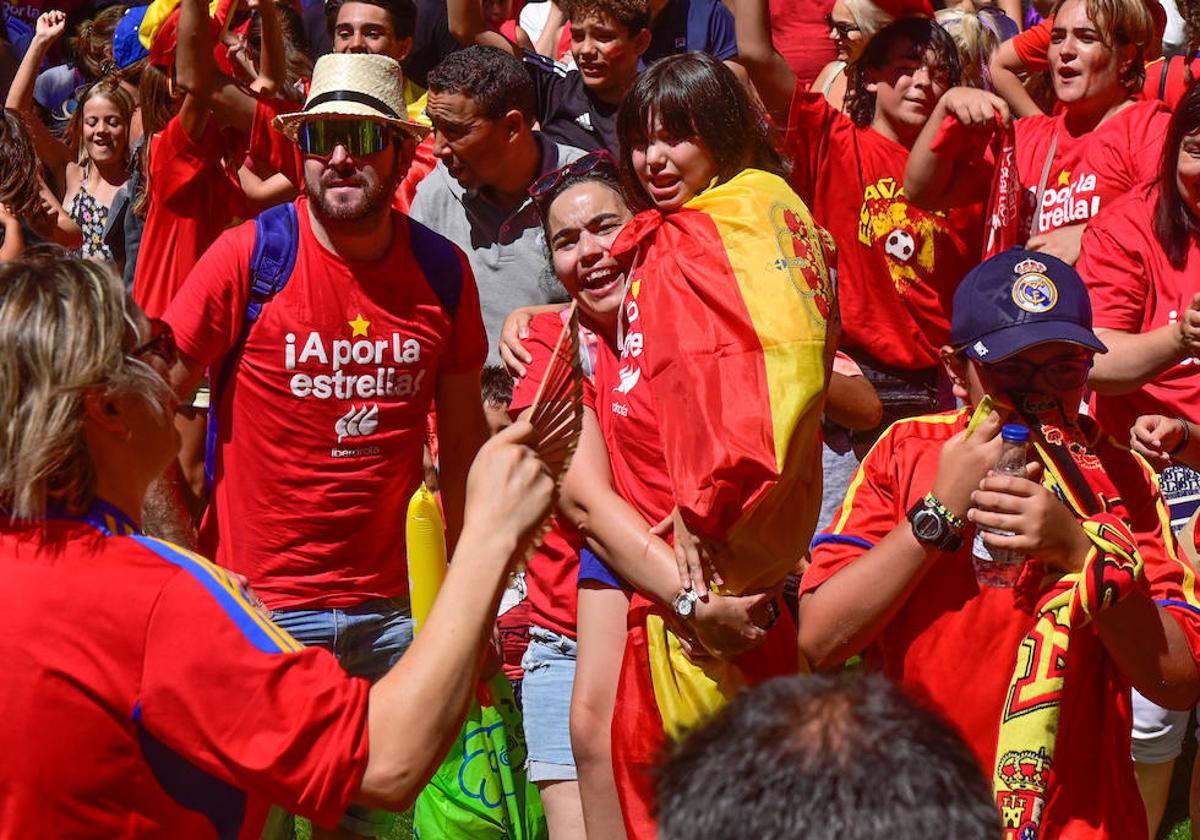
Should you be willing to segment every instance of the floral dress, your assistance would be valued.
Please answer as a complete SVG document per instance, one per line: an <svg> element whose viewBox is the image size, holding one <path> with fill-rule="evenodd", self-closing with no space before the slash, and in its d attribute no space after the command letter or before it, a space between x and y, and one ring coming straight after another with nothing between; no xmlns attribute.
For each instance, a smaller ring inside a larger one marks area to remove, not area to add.
<svg viewBox="0 0 1200 840"><path fill-rule="evenodd" d="M115 259L110 248L104 243L103 238L108 216L108 209L86 190L86 171L84 178L67 211L69 215L78 225L82 231L83 241L78 253L83 257L111 261Z"/></svg>

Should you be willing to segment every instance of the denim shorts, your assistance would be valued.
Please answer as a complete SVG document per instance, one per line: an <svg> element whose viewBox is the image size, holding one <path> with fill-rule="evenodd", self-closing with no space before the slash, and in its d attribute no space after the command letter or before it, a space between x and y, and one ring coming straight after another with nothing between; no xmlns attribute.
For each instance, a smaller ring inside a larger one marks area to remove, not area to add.
<svg viewBox="0 0 1200 840"><path fill-rule="evenodd" d="M322 647L333 652L347 673L375 682L393 667L412 643L414 627L408 598L370 600L354 607L316 610L278 610L270 612L272 620L304 645ZM369 837L383 837L393 820L389 813L351 804L339 825L347 831ZM277 838L290 836L283 827L264 832L263 838ZM268 824L269 829L283 821L272 819Z"/></svg>
<svg viewBox="0 0 1200 840"><path fill-rule="evenodd" d="M533 782L574 781L577 776L571 745L569 720L571 699L576 668L576 640L535 625L530 628L530 642L522 661L524 671L523 688L523 715L528 755L528 779Z"/></svg>

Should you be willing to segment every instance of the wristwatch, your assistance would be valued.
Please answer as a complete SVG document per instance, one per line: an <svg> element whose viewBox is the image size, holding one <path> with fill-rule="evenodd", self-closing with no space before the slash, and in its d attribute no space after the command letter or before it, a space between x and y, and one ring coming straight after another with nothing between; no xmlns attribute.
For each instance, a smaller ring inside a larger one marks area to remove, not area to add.
<svg viewBox="0 0 1200 840"><path fill-rule="evenodd" d="M700 599L694 589L689 588L687 589L682 589L672 602L672 607L674 611L679 617L684 618L691 616L695 608L695 604Z"/></svg>
<svg viewBox="0 0 1200 840"><path fill-rule="evenodd" d="M955 516L930 493L916 503L908 512L907 517L915 537L921 543L931 545L942 551L953 552L962 545L962 520Z"/></svg>

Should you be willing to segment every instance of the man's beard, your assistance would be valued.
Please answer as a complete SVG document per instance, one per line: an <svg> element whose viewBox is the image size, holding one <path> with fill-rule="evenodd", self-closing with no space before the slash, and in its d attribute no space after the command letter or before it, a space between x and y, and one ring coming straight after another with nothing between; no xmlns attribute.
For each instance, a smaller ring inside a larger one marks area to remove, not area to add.
<svg viewBox="0 0 1200 840"><path fill-rule="evenodd" d="M331 170L327 170L316 177L305 172L305 188L316 214L323 222L340 223L355 222L374 217L390 207L393 184L380 180L372 182L358 174L344 180ZM322 182L335 180L346 181L341 186L351 186L363 189L361 197L350 203L334 202L326 192L331 188Z"/></svg>

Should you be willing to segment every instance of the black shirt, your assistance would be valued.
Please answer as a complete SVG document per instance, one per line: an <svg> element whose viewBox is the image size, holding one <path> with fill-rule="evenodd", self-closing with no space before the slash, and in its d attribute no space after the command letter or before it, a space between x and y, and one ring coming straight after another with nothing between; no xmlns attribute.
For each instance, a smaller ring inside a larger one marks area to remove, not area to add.
<svg viewBox="0 0 1200 840"><path fill-rule="evenodd" d="M616 121L618 105L603 102L590 95L579 72L542 55L526 50L524 54L524 64L534 83L537 97L537 116L542 132L558 143L575 147L587 151L606 149L615 156L617 152Z"/></svg>

